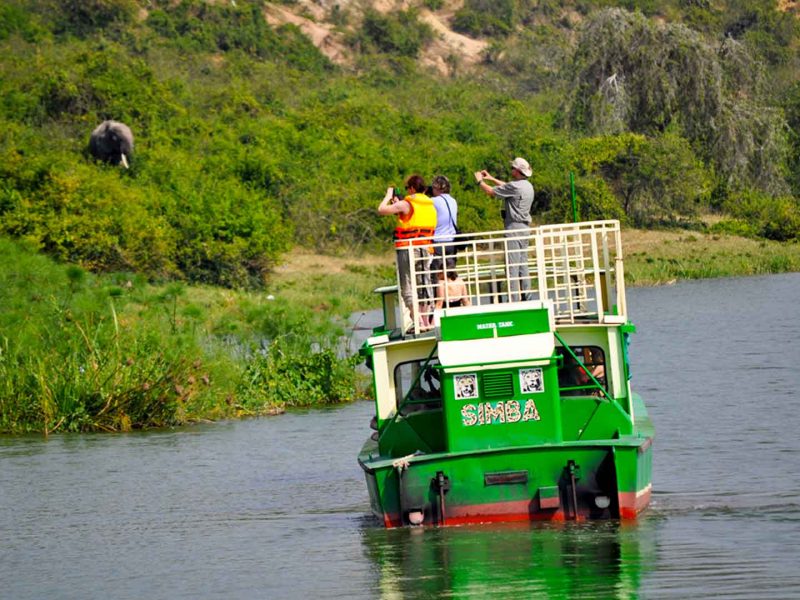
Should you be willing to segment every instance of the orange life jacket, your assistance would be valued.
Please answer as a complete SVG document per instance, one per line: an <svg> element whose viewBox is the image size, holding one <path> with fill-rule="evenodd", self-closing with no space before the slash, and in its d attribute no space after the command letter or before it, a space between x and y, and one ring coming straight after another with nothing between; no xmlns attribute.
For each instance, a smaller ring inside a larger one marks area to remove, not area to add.
<svg viewBox="0 0 800 600"><path fill-rule="evenodd" d="M433 237L437 221L437 215L433 200L423 193L417 193L403 198L411 205L411 211L406 214L398 214L399 223L394 232L395 247L401 248L410 246L427 245L431 244L432 240L418 239Z"/></svg>

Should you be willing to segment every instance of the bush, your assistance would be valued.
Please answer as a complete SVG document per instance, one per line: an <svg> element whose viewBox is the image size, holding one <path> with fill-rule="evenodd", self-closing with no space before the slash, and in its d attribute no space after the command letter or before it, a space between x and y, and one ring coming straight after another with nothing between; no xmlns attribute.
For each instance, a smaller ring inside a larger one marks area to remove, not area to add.
<svg viewBox="0 0 800 600"><path fill-rule="evenodd" d="M80 36L85 36L97 31L112 28L120 29L131 23L135 17L138 7L135 0L44 0L49 7L49 13L57 17L53 19L53 28L56 34L72 34Z"/></svg>
<svg viewBox="0 0 800 600"><path fill-rule="evenodd" d="M45 431L123 431L139 428L171 426L199 419L230 417L239 414L262 414L277 406L304 406L353 400L356 378L353 360L342 357L339 329L331 326L331 312L314 312L285 292L272 302L262 296L171 284L155 289L133 274L94 276L75 266L62 267L23 246L0 238L0 355L0 432ZM245 352L250 346L270 350Z"/></svg>
<svg viewBox="0 0 800 600"><path fill-rule="evenodd" d="M800 239L800 204L796 198L790 197L782 197L774 198L755 191L750 191L731 196L723 207L735 217L749 224L749 226L758 236L778 241L784 241Z"/></svg>
<svg viewBox="0 0 800 600"><path fill-rule="evenodd" d="M365 12L362 24L361 33L358 39L368 48L373 48L380 52L396 54L408 57L416 57L420 50L432 34L429 26L420 22L416 11L412 10L396 12L384 15L373 9L369 9Z"/></svg>
<svg viewBox="0 0 800 600"><path fill-rule="evenodd" d="M454 14L451 25L454 30L474 37L479 37L483 36L492 37L503 37L509 35L513 28L511 23L503 20L491 14L485 14L476 9L468 8L465 4L465 7L460 9Z"/></svg>
<svg viewBox="0 0 800 600"><path fill-rule="evenodd" d="M34 42L41 40L46 36L46 32L39 22L38 18L28 10L24 3L8 0L0 6L0 41L5 40L13 34L19 34L25 41Z"/></svg>
<svg viewBox="0 0 800 600"><path fill-rule="evenodd" d="M242 383L238 391L244 406L257 412L262 411L271 406L308 406L353 401L357 392L355 366L359 360L357 356L350 359L341 359L332 347L314 348L310 338L290 339L281 337L272 340L267 349L255 353L248 363Z"/></svg>
<svg viewBox="0 0 800 600"><path fill-rule="evenodd" d="M275 30L268 26L263 15L263 2L259 0L241 0L237 3L223 4L189 2L185 0L179 3L161 2L159 8L150 12L147 22L150 27L163 38L188 52L228 52L238 51L254 57L278 60L315 73L332 69L331 63L295 25L285 25Z"/></svg>
<svg viewBox="0 0 800 600"><path fill-rule="evenodd" d="M738 41L728 38L717 46L684 25L657 24L636 13L614 9L599 11L586 21L574 57L574 76L564 109L570 124L578 130L598 134L614 134L632 131L653 137L672 129L689 141L699 156L712 165L720 178L733 187L753 185L770 194L785 193L786 183L782 167L787 149L784 115L770 106L759 85L762 66Z"/></svg>

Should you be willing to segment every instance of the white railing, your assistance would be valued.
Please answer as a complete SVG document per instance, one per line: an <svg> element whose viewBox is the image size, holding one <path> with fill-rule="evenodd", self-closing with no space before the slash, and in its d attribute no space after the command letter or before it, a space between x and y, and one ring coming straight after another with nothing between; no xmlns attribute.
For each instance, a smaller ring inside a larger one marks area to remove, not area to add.
<svg viewBox="0 0 800 600"><path fill-rule="evenodd" d="M437 281L454 270L465 283L471 303L475 305L548 300L553 307L556 323L604 323L611 314L615 322L626 315L626 308L620 228L618 221L594 221L570 224L546 225L527 229L462 234L453 242L429 245L434 254L418 252L415 260L413 249L400 251L408 252L411 275L410 293L414 301L414 319L403 301L402 284L398 273L399 301L403 331L416 334L423 332L432 324L437 292ZM465 246L447 260L441 261L441 255L454 244ZM443 301L445 308L451 299L445 284Z"/></svg>

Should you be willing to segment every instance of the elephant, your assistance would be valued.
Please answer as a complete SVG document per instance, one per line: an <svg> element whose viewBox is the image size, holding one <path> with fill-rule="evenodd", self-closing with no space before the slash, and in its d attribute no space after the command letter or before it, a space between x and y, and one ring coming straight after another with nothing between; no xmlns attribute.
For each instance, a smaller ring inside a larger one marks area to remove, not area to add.
<svg viewBox="0 0 800 600"><path fill-rule="evenodd" d="M89 152L97 159L115 165L122 164L125 168L129 168L129 160L132 155L134 143L132 133L129 127L123 123L111 120L106 120L93 130L89 143Z"/></svg>

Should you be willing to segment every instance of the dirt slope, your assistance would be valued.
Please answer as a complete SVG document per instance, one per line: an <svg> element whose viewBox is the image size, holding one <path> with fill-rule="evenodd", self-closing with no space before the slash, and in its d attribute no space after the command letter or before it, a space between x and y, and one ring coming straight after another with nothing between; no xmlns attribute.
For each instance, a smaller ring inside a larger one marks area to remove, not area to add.
<svg viewBox="0 0 800 600"><path fill-rule="evenodd" d="M297 0L294 4L288 5L269 4L265 9L265 19L273 26L288 24L296 25L334 63L345 66L351 63L352 57L344 40L344 30L359 22L366 8L371 8L383 12L406 9L412 4L404 0L379 0L367 3L362 0ZM454 70L470 66L480 61L483 52L487 45L486 41L476 40L452 31L449 26L450 19L462 4L462 0L454 0L444 3L443 7L435 12L425 9L420 10L420 19L431 27L435 37L420 56L420 62L443 74L452 74ZM348 15L348 25L339 28L329 20L336 5L340 11Z"/></svg>

